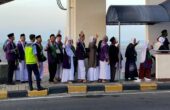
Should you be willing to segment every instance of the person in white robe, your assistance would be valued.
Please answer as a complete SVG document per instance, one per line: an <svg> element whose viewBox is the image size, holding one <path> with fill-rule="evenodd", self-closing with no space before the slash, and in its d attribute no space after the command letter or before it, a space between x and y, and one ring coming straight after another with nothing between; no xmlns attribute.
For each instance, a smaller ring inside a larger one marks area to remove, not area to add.
<svg viewBox="0 0 170 110"><path fill-rule="evenodd" d="M73 50L71 49L71 45L72 39L70 38L66 38L66 41L64 42L66 42L64 46L63 45L64 51L63 66L63 70L61 82L66 83L67 82L72 83L72 82L74 79L74 60L73 59L75 55L74 54Z"/></svg>

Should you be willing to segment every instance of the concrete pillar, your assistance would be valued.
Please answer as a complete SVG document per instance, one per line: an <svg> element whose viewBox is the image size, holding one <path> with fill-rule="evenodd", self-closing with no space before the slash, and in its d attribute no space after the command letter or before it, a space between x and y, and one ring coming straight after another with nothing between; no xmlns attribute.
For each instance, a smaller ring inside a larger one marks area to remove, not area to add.
<svg viewBox="0 0 170 110"><path fill-rule="evenodd" d="M8 74L7 70L8 72L8 67L7 63L0 63L0 83L6 83L7 79L7 72Z"/></svg>
<svg viewBox="0 0 170 110"><path fill-rule="evenodd" d="M156 43L157 37L159 37L161 35L161 31L164 29L167 29L168 31L168 33L170 34L170 23L168 22L164 22L166 23L161 23L153 25L146 26L146 35L148 40L152 45L155 41ZM146 0L146 5L157 5L167 0ZM169 40L170 39L170 35L169 36Z"/></svg>
<svg viewBox="0 0 170 110"><path fill-rule="evenodd" d="M99 37L101 37L105 35L106 33L106 0L68 0L68 19L69 17L68 22L69 20L68 25L69 25L67 30L68 30L67 36L68 35L69 35L75 40L73 41L77 41L80 31L84 31L84 32L86 36L86 40L85 41L87 45L89 41L89 36L94 35L97 33L99 34Z"/></svg>

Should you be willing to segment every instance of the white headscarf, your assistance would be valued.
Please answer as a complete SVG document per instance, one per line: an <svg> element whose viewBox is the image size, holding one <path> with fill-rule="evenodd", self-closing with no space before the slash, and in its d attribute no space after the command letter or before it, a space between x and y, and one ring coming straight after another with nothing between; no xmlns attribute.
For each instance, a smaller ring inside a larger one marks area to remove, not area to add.
<svg viewBox="0 0 170 110"><path fill-rule="evenodd" d="M165 38L163 37L159 37L158 41L161 43L162 46L165 40Z"/></svg>
<svg viewBox="0 0 170 110"><path fill-rule="evenodd" d="M141 58L140 63L144 63L146 58L146 52L148 47L149 49L149 43L146 41L143 46L142 49L141 54Z"/></svg>
<svg viewBox="0 0 170 110"><path fill-rule="evenodd" d="M90 36L89 41L91 44L93 42L94 36Z"/></svg>

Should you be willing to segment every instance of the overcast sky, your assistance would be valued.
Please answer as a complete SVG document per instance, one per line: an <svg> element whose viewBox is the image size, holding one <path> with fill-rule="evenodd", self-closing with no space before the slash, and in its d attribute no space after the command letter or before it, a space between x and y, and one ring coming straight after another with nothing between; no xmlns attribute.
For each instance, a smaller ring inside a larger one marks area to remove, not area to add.
<svg viewBox="0 0 170 110"><path fill-rule="evenodd" d="M66 11L63 11L59 9L57 5L56 0L16 0L14 1L0 6L0 41L4 41L6 39L6 35L11 32L14 32L16 36L16 40L21 33L26 33L24 34L29 35L30 33L41 34L44 38L45 41L49 36L52 33L56 34L59 29L63 32L64 32L66 20ZM115 5L134 5L145 4L144 0L107 0L107 7L112 4ZM125 34L131 37L133 32L134 34L134 29L136 29L136 31L137 36L140 35L139 37L144 35L144 30L143 26L139 26L137 30L135 26L130 26L130 30L132 28L133 31L129 31L129 27L127 31L127 27L126 26L122 28L123 33L127 33ZM108 33L111 37L112 34L117 35L117 28L113 27L112 28L108 27ZM64 6L66 6L66 0L61 0Z"/></svg>

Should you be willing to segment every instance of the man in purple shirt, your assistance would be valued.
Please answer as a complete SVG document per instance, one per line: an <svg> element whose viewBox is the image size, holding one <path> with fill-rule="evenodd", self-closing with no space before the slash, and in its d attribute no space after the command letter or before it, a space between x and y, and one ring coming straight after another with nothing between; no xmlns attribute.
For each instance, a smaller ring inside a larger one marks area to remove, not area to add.
<svg viewBox="0 0 170 110"><path fill-rule="evenodd" d="M14 38L14 33L10 33L12 34L8 34L8 41L5 46L5 50L4 48L6 54L6 58L8 63L8 79L7 84L12 85L16 84L13 82L13 75L17 65L16 66L17 56L17 52L18 54L16 44L14 43L15 37Z"/></svg>

